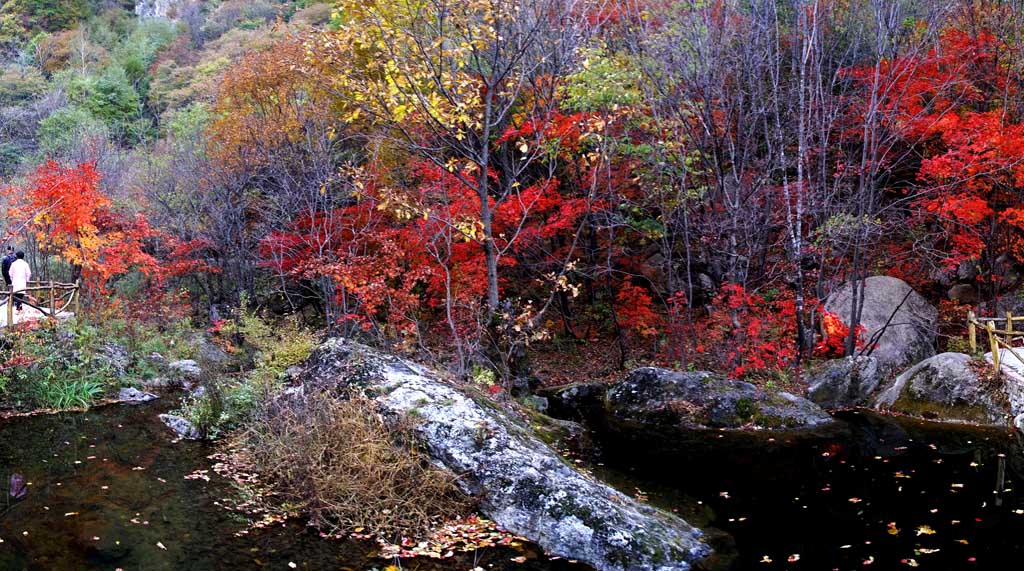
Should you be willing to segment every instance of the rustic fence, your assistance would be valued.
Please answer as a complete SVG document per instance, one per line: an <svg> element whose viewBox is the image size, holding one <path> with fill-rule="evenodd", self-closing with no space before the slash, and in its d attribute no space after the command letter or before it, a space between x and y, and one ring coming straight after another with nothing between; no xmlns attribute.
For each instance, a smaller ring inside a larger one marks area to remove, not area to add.
<svg viewBox="0 0 1024 571"><path fill-rule="evenodd" d="M1020 363L1024 363L1024 358L1017 352L1018 348L1024 354L1024 347L1013 347L1014 340L1024 340L1024 316L1014 316L1010 311L1006 312L1004 317L977 317L972 310L968 315L968 332L969 342L972 353L978 353L978 329L984 330L987 334L988 340L988 347L991 352L994 369L998 373L1000 372L1001 348L1007 349ZM1014 322L1023 323L1020 328L1014 328Z"/></svg>
<svg viewBox="0 0 1024 571"><path fill-rule="evenodd" d="M39 310L42 314L53 318L73 307L76 317L80 312L80 282L71 283L31 281L27 285L26 289L19 293L24 293L22 304ZM13 290L0 291L0 299L6 299L6 325L13 325L15 299Z"/></svg>

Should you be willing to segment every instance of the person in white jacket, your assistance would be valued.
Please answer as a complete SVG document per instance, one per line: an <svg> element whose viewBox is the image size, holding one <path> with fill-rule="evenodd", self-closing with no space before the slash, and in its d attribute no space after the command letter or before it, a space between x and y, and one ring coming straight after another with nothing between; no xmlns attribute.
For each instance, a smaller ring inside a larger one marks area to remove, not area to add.
<svg viewBox="0 0 1024 571"><path fill-rule="evenodd" d="M22 303L25 299L25 292L32 274L30 266L24 259L25 255L23 251L16 252L16 259L11 265L9 271L11 279L11 285L15 300L15 309L20 312L22 308Z"/></svg>

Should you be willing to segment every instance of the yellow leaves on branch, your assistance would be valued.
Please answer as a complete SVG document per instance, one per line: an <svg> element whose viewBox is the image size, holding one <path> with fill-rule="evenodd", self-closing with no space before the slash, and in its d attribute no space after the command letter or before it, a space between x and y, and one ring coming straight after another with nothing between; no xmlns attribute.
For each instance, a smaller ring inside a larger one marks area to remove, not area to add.
<svg viewBox="0 0 1024 571"><path fill-rule="evenodd" d="M482 128L481 111L485 91L478 57L501 39L496 30L517 15L512 2L475 0L443 0L434 3L410 2L403 0L340 0L335 15L340 27L311 39L306 46L309 64L339 99L343 119L353 122L368 116L371 121L392 124L419 123L446 130L459 141L470 131Z"/></svg>

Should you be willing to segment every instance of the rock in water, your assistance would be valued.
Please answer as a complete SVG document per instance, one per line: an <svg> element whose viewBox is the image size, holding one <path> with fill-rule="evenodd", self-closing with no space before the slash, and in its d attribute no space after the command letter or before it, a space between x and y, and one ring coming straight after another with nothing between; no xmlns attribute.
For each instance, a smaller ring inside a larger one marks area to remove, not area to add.
<svg viewBox="0 0 1024 571"><path fill-rule="evenodd" d="M877 359L863 356L831 360L815 366L807 372L805 379L809 384L808 399L827 409L837 409L857 407L866 403L871 395L878 387L881 380Z"/></svg>
<svg viewBox="0 0 1024 571"><path fill-rule="evenodd" d="M874 404L876 409L896 412L941 421L966 422L981 424L1008 425L1008 410L1001 387L988 385L968 364L972 359L969 355L958 353L942 353L924 361L905 371L880 393Z"/></svg>
<svg viewBox="0 0 1024 571"><path fill-rule="evenodd" d="M879 367L886 371L897 369L933 356L935 352L938 311L902 280L887 276L874 276L864 280L864 300L861 321L866 330L862 338L867 341L884 329L870 355L877 359ZM849 283L828 297L824 307L826 311L836 314L844 323L849 321L853 290Z"/></svg>
<svg viewBox="0 0 1024 571"><path fill-rule="evenodd" d="M737 428L748 426L763 428L794 429L814 427L830 423L833 418L812 402L785 392L771 393L746 382L726 379L708 372L681 372L651 367L633 370L626 378L609 389L607 396L608 419L621 430L719 428Z"/></svg>
<svg viewBox="0 0 1024 571"><path fill-rule="evenodd" d="M157 395L130 387L122 387L118 393L117 397L120 401L132 404L147 402L157 399Z"/></svg>
<svg viewBox="0 0 1024 571"><path fill-rule="evenodd" d="M177 433L180 436L188 440L198 440L203 437L202 433L188 420L180 416L169 414L160 414L159 417L162 422Z"/></svg>
<svg viewBox="0 0 1024 571"><path fill-rule="evenodd" d="M480 500L483 513L511 532L527 538L553 554L584 561L600 571L687 571L693 562L709 554L711 549L702 541L702 533L679 518L639 502L574 470L516 417L492 403L481 403L421 367L342 339L331 339L313 352L302 376L307 387L356 386L375 396L382 413L393 418L400 415L416 419L416 432L432 458L460 476L459 483L464 491Z"/></svg>

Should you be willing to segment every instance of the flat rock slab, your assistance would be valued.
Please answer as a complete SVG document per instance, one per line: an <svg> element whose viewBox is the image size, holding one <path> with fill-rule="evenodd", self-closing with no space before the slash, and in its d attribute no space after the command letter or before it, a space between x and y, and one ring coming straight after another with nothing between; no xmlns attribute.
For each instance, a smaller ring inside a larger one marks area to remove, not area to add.
<svg viewBox="0 0 1024 571"><path fill-rule="evenodd" d="M527 538L553 554L582 561L601 571L689 571L691 563L711 553L700 531L679 518L639 502L573 469L516 417L483 397L475 399L419 366L342 339L331 339L313 352L302 375L306 388L359 387L377 399L383 415L411 417L417 421L416 432L433 459L460 476L459 482L464 491L480 500L483 513L511 532Z"/></svg>
<svg viewBox="0 0 1024 571"><path fill-rule="evenodd" d="M148 402L157 399L157 395L130 387L124 387L118 392L117 399L123 402L132 404Z"/></svg>

